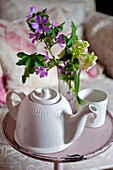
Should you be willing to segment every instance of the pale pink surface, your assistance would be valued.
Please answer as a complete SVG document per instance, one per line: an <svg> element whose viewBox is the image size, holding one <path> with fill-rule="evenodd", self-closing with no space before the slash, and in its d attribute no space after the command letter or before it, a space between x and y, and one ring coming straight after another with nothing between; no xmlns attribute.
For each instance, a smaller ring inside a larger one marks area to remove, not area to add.
<svg viewBox="0 0 113 170"><path fill-rule="evenodd" d="M79 139L74 142L73 143L70 147L60 152L48 154L40 154L35 152L31 152L27 150L25 150L16 143L14 139L14 133L16 122L9 113L6 116L3 122L3 131L10 145L11 145L17 150L20 152L24 153L24 154L36 159L44 160L52 162L68 162L79 161L81 160L76 160L76 156L74 161L74 155L78 154L77 155L83 156L84 159L83 160L92 158L105 151L111 146L113 139L113 119L110 113L107 110L107 113L106 120L104 125L98 128L85 128L82 134L79 138Z"/></svg>

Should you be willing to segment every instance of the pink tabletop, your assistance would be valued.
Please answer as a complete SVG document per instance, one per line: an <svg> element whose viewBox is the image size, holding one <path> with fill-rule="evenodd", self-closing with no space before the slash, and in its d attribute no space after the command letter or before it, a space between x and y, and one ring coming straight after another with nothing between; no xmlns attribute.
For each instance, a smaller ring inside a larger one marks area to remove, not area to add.
<svg viewBox="0 0 113 170"><path fill-rule="evenodd" d="M89 159L96 156L101 153L102 153L108 149L111 145L113 141L113 119L110 113L107 110L107 113L106 120L104 125L98 128L89 128L85 127L83 132L79 139L74 142L73 143L70 147L60 152L48 154L42 154L30 151L25 149L18 145L14 139L14 133L16 122L12 117L9 112L8 112L3 121L2 128L3 128L3 132L6 138L10 145L20 152L26 155L36 159L52 162L60 162L58 163L65 162L72 162L84 160Z"/></svg>

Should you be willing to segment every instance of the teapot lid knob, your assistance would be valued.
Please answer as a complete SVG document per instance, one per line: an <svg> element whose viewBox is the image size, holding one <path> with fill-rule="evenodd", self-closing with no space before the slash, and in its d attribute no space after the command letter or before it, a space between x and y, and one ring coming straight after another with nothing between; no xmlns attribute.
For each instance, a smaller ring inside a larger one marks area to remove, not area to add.
<svg viewBox="0 0 113 170"><path fill-rule="evenodd" d="M45 105L49 105L57 103L60 99L60 94L56 91L52 89L48 88L39 88L35 89L31 94L30 92L30 98L33 102L38 103Z"/></svg>

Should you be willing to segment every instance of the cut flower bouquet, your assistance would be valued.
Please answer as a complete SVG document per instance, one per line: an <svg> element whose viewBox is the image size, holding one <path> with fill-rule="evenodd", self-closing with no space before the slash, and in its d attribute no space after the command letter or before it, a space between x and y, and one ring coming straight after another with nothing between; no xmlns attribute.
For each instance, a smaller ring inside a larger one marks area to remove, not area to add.
<svg viewBox="0 0 113 170"><path fill-rule="evenodd" d="M29 78L30 74L32 74L37 73L35 74L40 76L40 78L47 76L50 69L54 67L57 67L60 73L59 78L66 82L69 86L69 89L72 89L75 93L75 95L78 107L79 107L78 95L79 87L79 81L80 71L83 70L87 70L92 67L96 64L97 56L95 56L93 52L89 54L90 53L87 53L89 45L87 41L83 41L78 39L78 37L76 33L77 28L73 22L72 20L71 23L71 28L72 32L70 34L66 35L62 33L65 22L61 23L60 25L56 25L54 18L50 21L49 17L46 12L47 12L47 8L43 10L40 12L35 12L36 8L36 6L32 6L34 7L31 7L28 16L26 16L27 20L26 21L31 32L29 34L29 38L32 39L32 43L36 43L36 45L30 55L23 52L19 52L17 55L20 59L16 64L20 66L21 65L25 65L25 69L24 74L22 77L22 82L25 83L28 76ZM44 44L45 54L40 54L42 53L35 52L36 48L39 44L39 43L43 43ZM62 52L56 56L55 57L53 47L57 45L62 48ZM74 86L71 84L74 83Z"/></svg>

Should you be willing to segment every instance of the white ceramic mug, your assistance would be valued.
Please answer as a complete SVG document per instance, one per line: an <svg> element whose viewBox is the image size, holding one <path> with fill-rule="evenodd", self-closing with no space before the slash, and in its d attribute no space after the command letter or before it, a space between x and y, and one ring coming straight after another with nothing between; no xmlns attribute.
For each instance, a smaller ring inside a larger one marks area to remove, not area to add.
<svg viewBox="0 0 113 170"><path fill-rule="evenodd" d="M79 91L78 95L80 102L80 109L86 105L88 104L92 104L97 108L98 112L96 117L94 119L94 115L93 117L92 113L88 116L86 124L87 127L94 127L94 128L102 126L105 122L106 117L107 103L108 99L107 94L103 91L95 89L87 88L89 89L84 89L80 91Z"/></svg>

